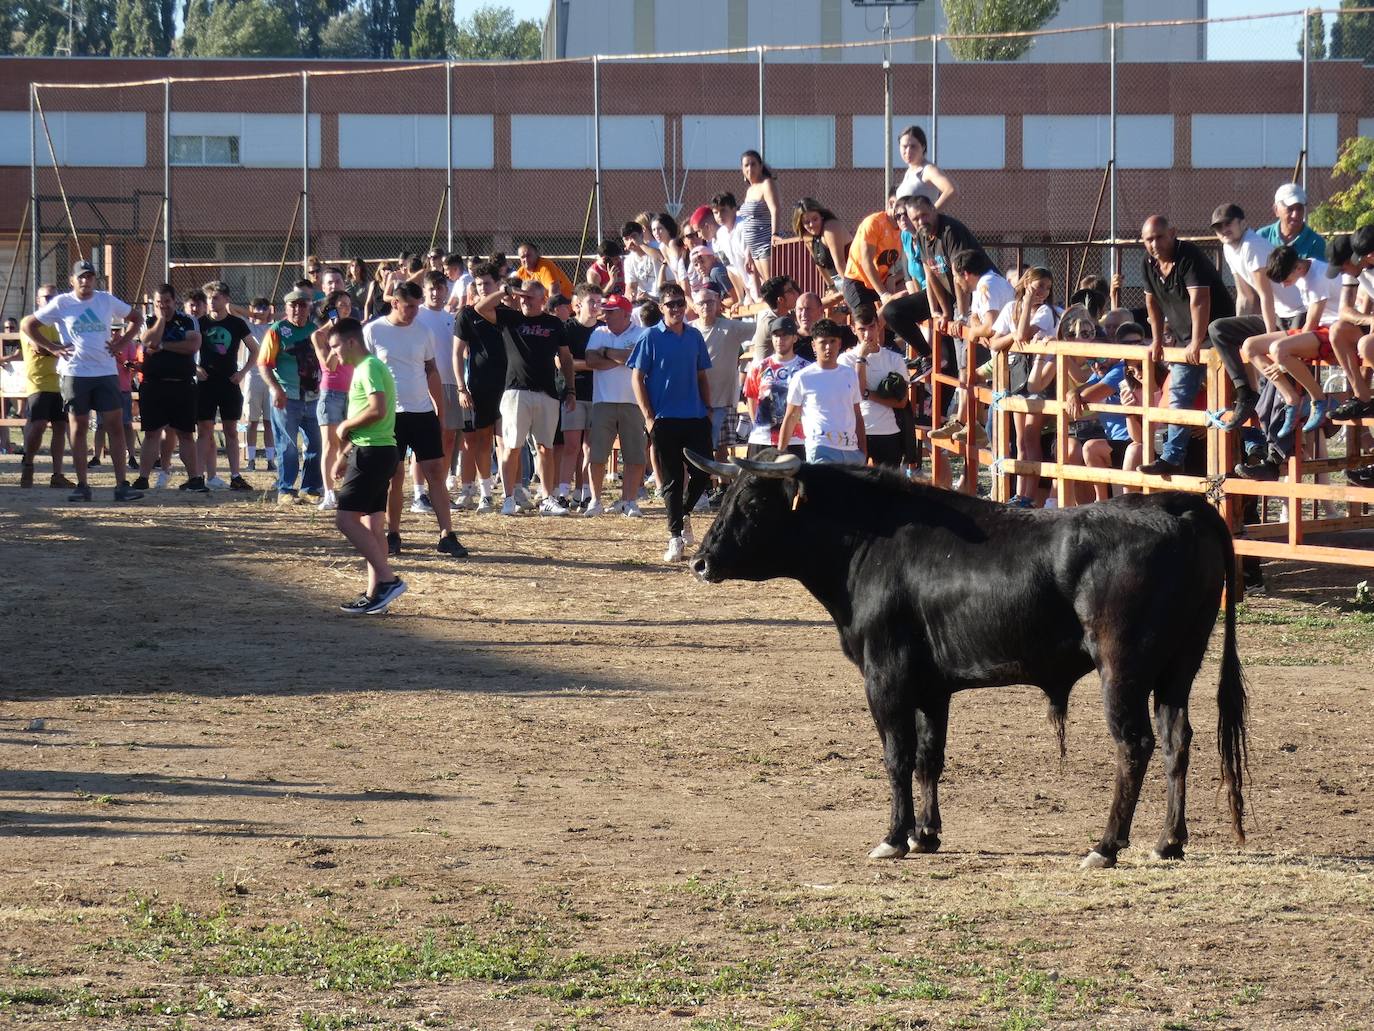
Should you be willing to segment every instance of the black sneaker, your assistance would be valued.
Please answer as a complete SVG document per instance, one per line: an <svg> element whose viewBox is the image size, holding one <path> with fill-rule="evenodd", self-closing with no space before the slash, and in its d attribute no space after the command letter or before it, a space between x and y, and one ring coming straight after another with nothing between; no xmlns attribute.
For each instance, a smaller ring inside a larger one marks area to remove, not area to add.
<svg viewBox="0 0 1374 1031"><path fill-rule="evenodd" d="M401 538L399 532L389 532L386 536L388 556L395 556L401 554Z"/></svg>
<svg viewBox="0 0 1374 1031"><path fill-rule="evenodd" d="M1374 414L1374 401L1363 401L1356 397L1352 397L1343 401L1335 407L1331 414L1333 418L1343 420L1359 419Z"/></svg>
<svg viewBox="0 0 1374 1031"><path fill-rule="evenodd" d="M276 467L274 462L272 459L268 459L266 463L266 471L271 472L276 471Z"/></svg>
<svg viewBox="0 0 1374 1031"><path fill-rule="evenodd" d="M121 502L138 500L144 497L143 491L138 490L126 483L115 486L113 497L115 501ZM89 500L89 488L87 488L87 500Z"/></svg>
<svg viewBox="0 0 1374 1031"><path fill-rule="evenodd" d="M1168 461L1161 458L1138 467L1140 472L1149 475L1171 476L1182 472L1182 466Z"/></svg>
<svg viewBox="0 0 1374 1031"><path fill-rule="evenodd" d="M436 549L439 553L458 558L468 557L469 552L461 543L454 532L451 531L440 538Z"/></svg>
<svg viewBox="0 0 1374 1031"><path fill-rule="evenodd" d="M1255 412L1258 398L1256 394L1247 393L1242 395L1238 394L1232 409L1223 426L1226 431L1233 432L1240 430Z"/></svg>
<svg viewBox="0 0 1374 1031"><path fill-rule="evenodd" d="M150 489L149 480L144 476L139 475L131 484L132 488L136 490L143 491Z"/></svg>
<svg viewBox="0 0 1374 1031"><path fill-rule="evenodd" d="M1374 487L1374 464L1359 468L1346 470L1347 481L1355 486L1365 488Z"/></svg>
<svg viewBox="0 0 1374 1031"><path fill-rule="evenodd" d="M229 482L229 489L233 491L250 491L254 488L240 475L234 475Z"/></svg>
<svg viewBox="0 0 1374 1031"><path fill-rule="evenodd" d="M89 485L79 485L73 489L66 499L70 502L84 502L92 500L92 493Z"/></svg>
<svg viewBox="0 0 1374 1031"><path fill-rule="evenodd" d="M189 479L179 486L178 490L188 492L206 494L210 493L203 476L189 477Z"/></svg>
<svg viewBox="0 0 1374 1031"><path fill-rule="evenodd" d="M1238 477L1259 481L1275 481L1279 478L1280 464L1269 457L1253 464L1237 463L1233 470Z"/></svg>
<svg viewBox="0 0 1374 1031"><path fill-rule="evenodd" d="M377 614L384 613L392 602L407 590L407 584L402 580L398 578L389 582L378 585L377 592L363 611L368 614Z"/></svg>
<svg viewBox="0 0 1374 1031"><path fill-rule="evenodd" d="M338 609L343 613L352 615L357 614L365 614L372 603L372 598L366 593L362 593L354 599L340 604Z"/></svg>

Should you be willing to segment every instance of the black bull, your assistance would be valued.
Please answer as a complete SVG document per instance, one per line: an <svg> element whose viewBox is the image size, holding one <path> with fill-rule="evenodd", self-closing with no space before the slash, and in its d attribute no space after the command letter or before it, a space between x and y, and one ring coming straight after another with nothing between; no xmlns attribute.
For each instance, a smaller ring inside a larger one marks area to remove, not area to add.
<svg viewBox="0 0 1374 1031"><path fill-rule="evenodd" d="M691 566L703 580L795 578L823 604L836 623L844 653L863 671L868 704L881 738L891 789L891 824L873 859L937 850L941 828L937 786L942 772L951 695L964 688L1033 684L1045 691L1062 750L1067 699L1075 682L1095 668L1101 677L1106 722L1117 747L1117 774L1105 831L1083 866L1110 866L1129 841L1132 819L1157 733L1163 748L1168 786L1166 822L1153 854L1180 859L1187 839L1185 808L1191 729L1186 706L1226 589L1227 604L1219 689L1217 741L1234 833L1243 842L1246 693L1235 641L1236 570L1231 536L1222 518L1199 496L1176 492L1125 495L1106 502L1055 512L1016 509L909 481L890 472L803 463L791 457L728 466L688 454L698 467L735 479ZM922 790L919 817L913 804L913 772Z"/></svg>

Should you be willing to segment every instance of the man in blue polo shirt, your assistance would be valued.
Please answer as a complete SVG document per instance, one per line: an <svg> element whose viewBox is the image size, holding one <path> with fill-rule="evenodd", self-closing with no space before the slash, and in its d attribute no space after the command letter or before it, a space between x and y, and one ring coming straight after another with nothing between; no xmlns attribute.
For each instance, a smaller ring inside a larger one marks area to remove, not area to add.
<svg viewBox="0 0 1374 1031"><path fill-rule="evenodd" d="M684 561L686 545L694 542L688 512L693 508L711 482L708 475L686 464L684 453L686 448L708 456L712 450L707 404L710 393L706 372L712 365L702 333L685 323L686 302L683 287L673 282L660 288L659 302L665 319L642 336L625 364L634 371L633 388L654 448L668 513L670 540L664 559L668 562ZM684 475L686 479L686 495L684 508Z"/></svg>
<svg viewBox="0 0 1374 1031"><path fill-rule="evenodd" d="M1258 234L1273 247L1292 246L1300 258L1325 260L1326 240L1306 223L1307 194L1299 184L1287 183L1279 187L1274 196L1273 207L1276 221L1257 230Z"/></svg>

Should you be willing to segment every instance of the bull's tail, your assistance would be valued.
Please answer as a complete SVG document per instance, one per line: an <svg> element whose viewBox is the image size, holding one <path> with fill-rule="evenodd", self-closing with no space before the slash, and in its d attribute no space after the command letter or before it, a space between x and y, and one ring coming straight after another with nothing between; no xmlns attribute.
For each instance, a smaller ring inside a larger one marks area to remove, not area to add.
<svg viewBox="0 0 1374 1031"><path fill-rule="evenodd" d="M1218 517L1216 521L1223 543L1222 554L1225 565L1225 626L1218 692L1218 713L1217 744L1221 762L1221 773L1228 798L1233 830L1239 843L1245 842L1243 783L1248 770L1248 742L1246 724L1248 702L1246 684L1236 646L1236 610L1239 585L1239 576L1232 538L1224 520Z"/></svg>

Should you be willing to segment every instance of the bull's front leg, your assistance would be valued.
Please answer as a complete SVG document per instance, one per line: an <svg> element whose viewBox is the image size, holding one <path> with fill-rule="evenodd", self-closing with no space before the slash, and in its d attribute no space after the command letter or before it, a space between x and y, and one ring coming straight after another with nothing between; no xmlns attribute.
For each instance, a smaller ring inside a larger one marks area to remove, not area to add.
<svg viewBox="0 0 1374 1031"><path fill-rule="evenodd" d="M891 795L891 817L887 836L868 854L871 859L900 858L908 852L915 822L912 781L917 752L917 736L914 712L909 690L903 680L882 675L882 670L870 662L866 664L865 687L870 710L883 744L885 766L889 778Z"/></svg>
<svg viewBox="0 0 1374 1031"><path fill-rule="evenodd" d="M915 708L914 715L917 748L915 763L915 775L921 789L921 807L907 844L912 852L932 853L938 850L940 843L941 821L938 798L938 785L944 768L949 706L948 695L920 702Z"/></svg>

